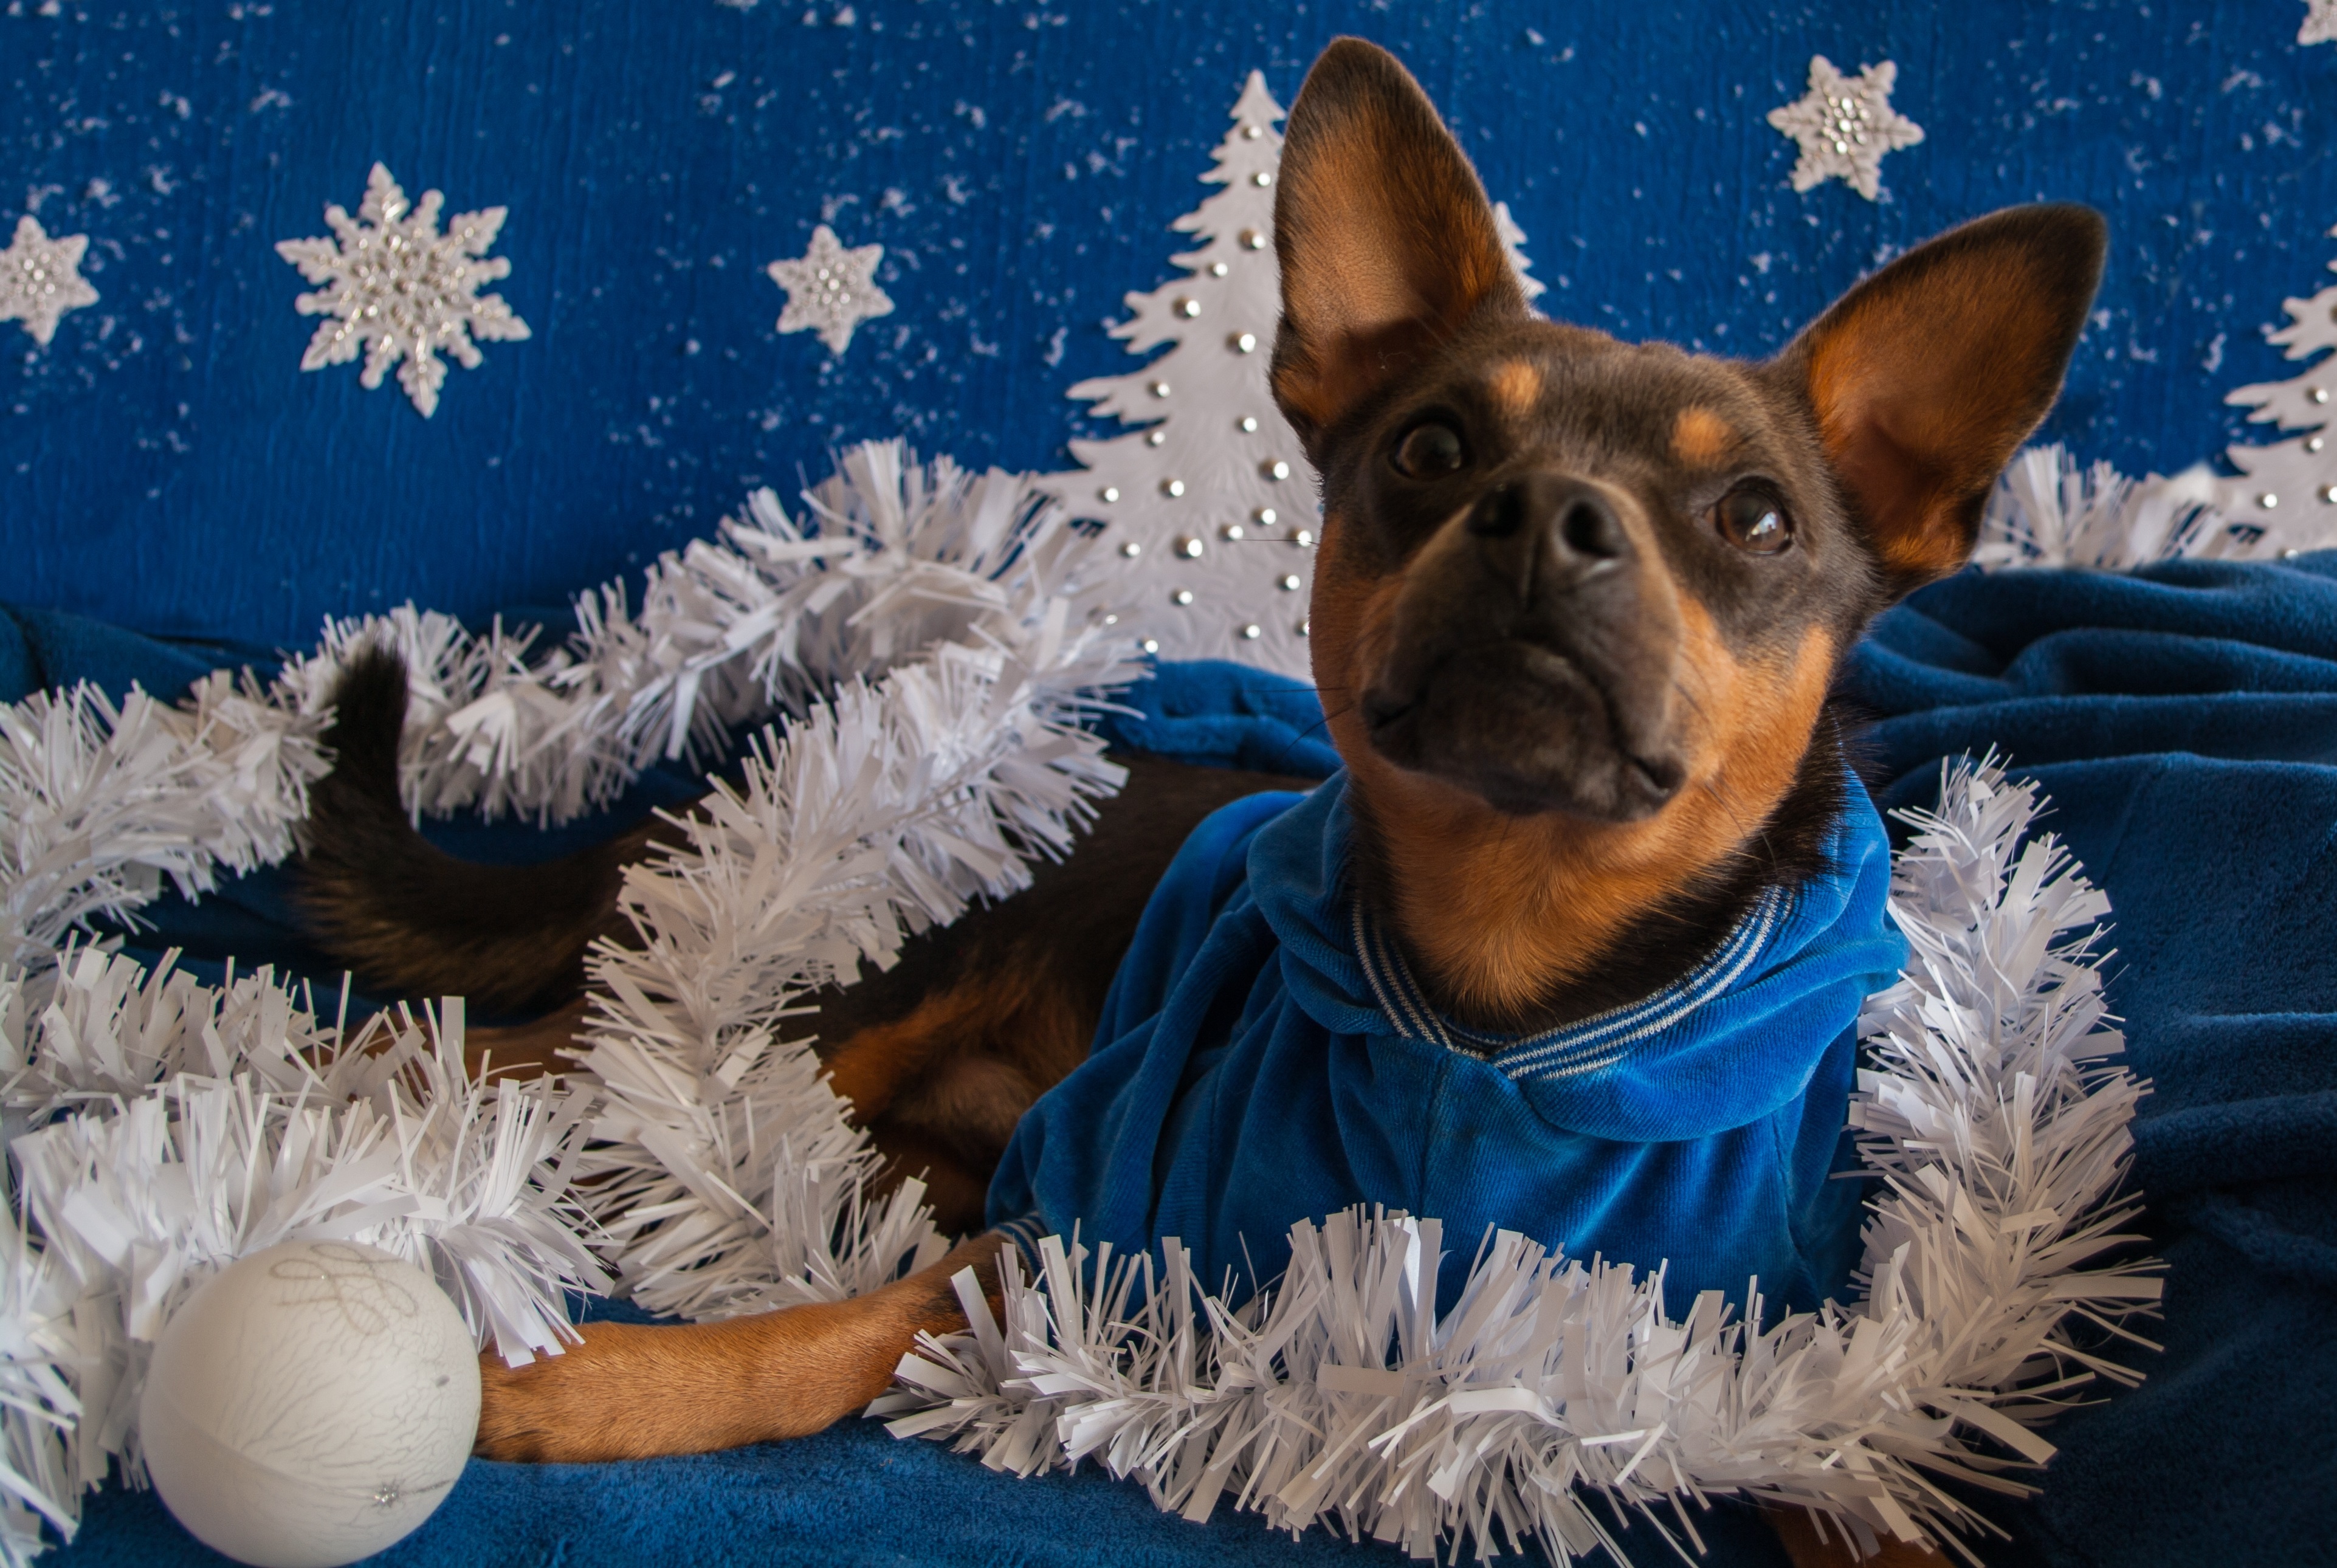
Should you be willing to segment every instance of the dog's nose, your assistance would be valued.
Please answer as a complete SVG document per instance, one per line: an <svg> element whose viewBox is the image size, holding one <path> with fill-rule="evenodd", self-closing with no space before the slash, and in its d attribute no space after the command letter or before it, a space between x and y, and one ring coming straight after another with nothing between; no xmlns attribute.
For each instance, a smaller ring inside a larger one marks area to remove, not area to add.
<svg viewBox="0 0 2337 1568"><path fill-rule="evenodd" d="M1467 519L1468 531L1480 539L1503 575L1511 577L1529 597L1536 587L1561 587L1631 557L1634 549L1619 517L1601 491L1584 481L1547 474L1523 475L1490 492L1481 499Z"/></svg>

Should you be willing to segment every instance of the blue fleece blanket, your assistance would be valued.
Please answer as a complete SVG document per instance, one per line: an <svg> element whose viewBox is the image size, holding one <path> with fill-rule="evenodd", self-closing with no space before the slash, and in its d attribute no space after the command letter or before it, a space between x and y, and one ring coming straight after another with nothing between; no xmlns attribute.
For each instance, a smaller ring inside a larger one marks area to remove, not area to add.
<svg viewBox="0 0 2337 1568"><path fill-rule="evenodd" d="M1863 769L1883 807L1925 803L1943 757L1993 745L2048 788L2063 834L2117 905L2110 1000L2127 1020L2133 1066L2156 1084L2135 1129L2153 1242L2171 1265L2160 1354L2133 1353L2150 1381L2062 1419L2043 1495L2018 1507L1983 1503L2017 1538L1983 1554L2007 1564L2326 1563L2337 1555L2337 555L2273 566L2170 565L2134 574L1968 574L1925 591L1884 618L1852 659L1844 693L1872 716ZM872 1423L849 1422L817 1439L724 1455L627 1465L529 1468L474 1462L438 1514L382 1561L411 1567L494 1563L1355 1563L1393 1554L1314 1536L1296 1546L1224 1510L1203 1529L1155 1514L1140 1490L1082 1474L1016 1482L924 1442L893 1443ZM1166 667L1115 728L1121 741L1198 759L1320 773L1332 767L1312 695L1227 666ZM18 612L0 667L22 691L77 676L171 690L221 652L151 643L64 618ZM176 942L212 958L304 960L281 918L281 874L268 872L195 907L166 902L140 947ZM213 1562L177 1531L150 1497L107 1491L66 1563ZM1759 1523L1725 1508L1700 1524L1718 1564L1779 1568L1785 1558ZM523 859L611 827L608 818L553 837L454 824L441 839L462 853ZM688 790L688 778L647 779L629 808ZM1641 1532L1643 1563L1669 1557Z"/></svg>

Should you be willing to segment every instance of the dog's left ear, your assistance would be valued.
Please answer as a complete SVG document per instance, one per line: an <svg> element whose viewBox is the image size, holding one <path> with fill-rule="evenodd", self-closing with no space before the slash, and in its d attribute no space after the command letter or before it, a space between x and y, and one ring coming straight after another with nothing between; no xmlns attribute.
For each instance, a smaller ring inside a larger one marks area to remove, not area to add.
<svg viewBox="0 0 2337 1568"><path fill-rule="evenodd" d="M1313 457L1321 433L1483 309L1525 314L1524 300L1501 242L1492 211L1475 172L1422 90L1391 54L1358 38L1335 40L1312 68L1290 113L1276 202L1276 231L1284 310L1272 365L1274 395Z"/></svg>
<svg viewBox="0 0 2337 1568"><path fill-rule="evenodd" d="M1804 388L1817 419L1821 438L1895 595L1958 570L1971 554L1987 494L2000 469L2055 401L2100 278L2107 232L2099 214L2076 205L2038 205L2006 210L1970 222L1910 252L1853 289L1781 354L1775 368Z"/></svg>

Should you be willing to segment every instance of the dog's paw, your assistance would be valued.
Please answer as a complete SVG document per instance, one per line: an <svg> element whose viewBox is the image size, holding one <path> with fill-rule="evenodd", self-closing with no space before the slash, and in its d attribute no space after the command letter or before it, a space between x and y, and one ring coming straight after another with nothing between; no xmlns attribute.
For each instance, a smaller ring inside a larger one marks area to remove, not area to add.
<svg viewBox="0 0 2337 1568"><path fill-rule="evenodd" d="M1773 1505L1764 1509L1777 1533L1794 1568L1949 1568L1948 1559L1934 1549L1883 1537L1874 1554L1862 1557L1842 1525L1822 1528L1809 1513L1798 1508Z"/></svg>
<svg viewBox="0 0 2337 1568"><path fill-rule="evenodd" d="M627 1416L662 1403L670 1393L654 1368L657 1329L635 1325L598 1323L582 1326L582 1342L570 1344L562 1353L513 1368L491 1350L481 1357L482 1404L474 1454L482 1457L513 1462L578 1463L646 1456L673 1448L643 1446L647 1426Z"/></svg>

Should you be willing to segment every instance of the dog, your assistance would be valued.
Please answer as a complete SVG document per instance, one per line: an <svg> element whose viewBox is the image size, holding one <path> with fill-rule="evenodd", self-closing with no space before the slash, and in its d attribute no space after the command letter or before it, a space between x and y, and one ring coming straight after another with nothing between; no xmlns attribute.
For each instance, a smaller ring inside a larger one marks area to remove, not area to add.
<svg viewBox="0 0 2337 1568"><path fill-rule="evenodd" d="M1227 1257L1345 1203L1442 1193L1449 1234L1476 1210L1515 1228L1625 1225L1639 1261L1706 1247L1718 1271L1766 1235L1812 1290L1837 1288L1855 1231L1855 1191L1827 1178L1839 1153L1859 996L1897 967L1880 822L1846 764L1832 687L1844 653L1882 608L1967 563L1994 476L2053 404L2099 280L2106 229L2089 210L2043 204L1987 215L1912 250L1859 283L1767 362L1726 361L1540 318L1528 309L1472 167L1402 64L1371 44L1342 38L1318 59L1289 115L1275 218L1284 308L1270 368L1275 398L1321 477L1325 514L1309 615L1314 671L1344 772L1323 788L1140 759L1078 852L1017 897L925 937L895 970L826 998L808 1023L833 1081L898 1176L925 1173L944 1227L975 1234L936 1265L854 1300L693 1326L587 1325L566 1355L512 1370L488 1357L477 1452L501 1459L590 1461L700 1451L816 1432L881 1394L916 1333L963 1328L950 1279L972 1266L996 1297L1001 1255L1042 1224L1149 1243L1170 1232ZM657 826L552 867L490 870L446 862L414 836L395 799L403 672L379 654L350 665L330 738L339 760L316 791L304 894L321 942L373 984L529 1008L573 995L592 939L625 940L611 914L621 866L657 847ZM576 1002L492 1041L495 1057L552 1071L582 1014ZM1822 1560L1814 1532L1782 1521L1797 1561Z"/></svg>

